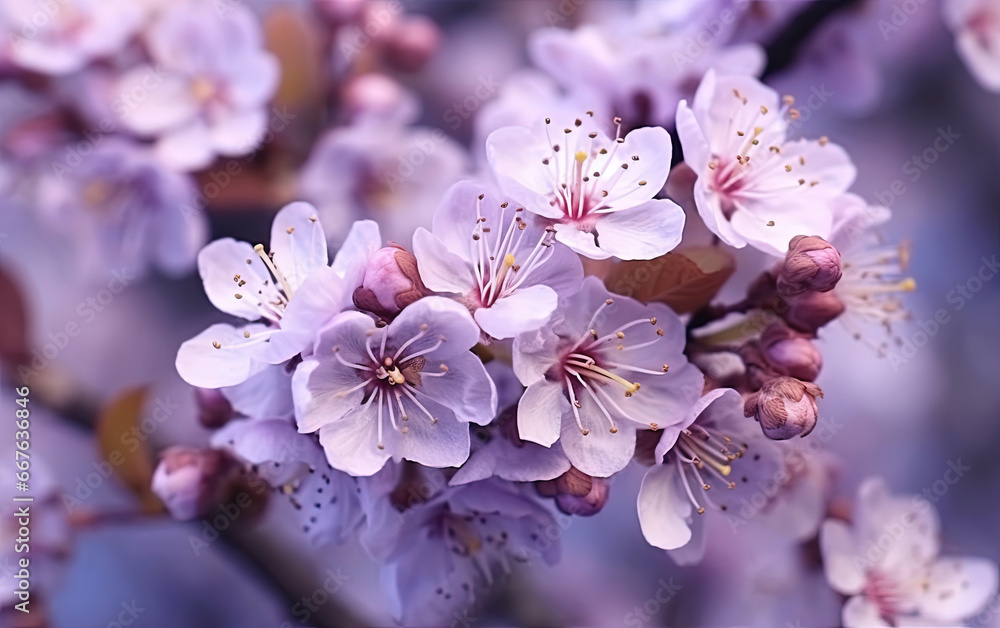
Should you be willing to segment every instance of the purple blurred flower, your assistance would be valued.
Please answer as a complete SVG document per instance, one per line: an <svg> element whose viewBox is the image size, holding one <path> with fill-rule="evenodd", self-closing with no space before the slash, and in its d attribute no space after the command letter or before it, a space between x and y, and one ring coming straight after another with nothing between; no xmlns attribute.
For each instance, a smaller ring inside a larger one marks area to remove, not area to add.
<svg viewBox="0 0 1000 628"><path fill-rule="evenodd" d="M703 554L706 540L703 517L710 509L734 517L740 504L760 490L759 482L772 482L784 466L781 452L774 443L764 438L743 416L743 403L739 394L731 389L716 389L707 393L691 407L683 420L664 429L655 450L656 464L647 471L640 488L637 505L642 532L649 543L666 550L686 549L672 556L681 564L698 562Z"/></svg>
<svg viewBox="0 0 1000 628"><path fill-rule="evenodd" d="M128 273L144 274L151 265L171 275L185 274L192 269L197 252L207 238L207 220L202 213L185 207L187 200L194 196L194 183L189 177L164 168L144 147L122 138L107 138L95 145L87 158L72 160L76 147L71 146L52 154L51 167L38 177L35 195L40 215L51 228L72 239L73 245L80 248L84 268L94 272L121 271L124 267Z"/></svg>
<svg viewBox="0 0 1000 628"><path fill-rule="evenodd" d="M164 162L180 170L196 170L208 166L217 155L236 156L247 154L258 147L268 126L267 102L277 90L280 69L276 58L264 49L261 28L255 16L243 6L231 6L222 20L207 4L181 2L165 8L144 34L153 63L132 68L120 78L117 88L121 95L142 94L143 98L129 97L119 112L126 127L139 135L157 137L156 151Z"/></svg>
<svg viewBox="0 0 1000 628"><path fill-rule="evenodd" d="M320 332L313 355L298 366L292 382L299 430L305 434L317 431L331 465L353 475L364 476L378 472L390 458L411 460L432 467L458 466L468 458L470 445L468 423L486 424L496 416L497 391L479 359L468 350L479 340L479 331L465 307L442 297L426 297L407 307L387 326L379 328L369 316L354 311L341 314Z"/></svg>
<svg viewBox="0 0 1000 628"><path fill-rule="evenodd" d="M333 469L326 462L322 449L312 436L299 434L291 421L274 419L233 421L212 436L213 446L229 450L248 465L251 471L287 497L303 530L313 544L342 543L349 539L360 525L363 515L358 498L358 489L354 478Z"/></svg>
<svg viewBox="0 0 1000 628"><path fill-rule="evenodd" d="M596 277L585 278L581 292L564 303L562 317L543 329L518 335L514 343L514 369L520 381L528 387L517 408L520 438L548 446L559 440L571 464L590 476L606 477L624 468L632 457L638 428L660 429L680 421L701 391L704 378L684 357L684 328L675 314L666 306L655 304L647 306L629 298L610 294Z"/></svg>
<svg viewBox="0 0 1000 628"><path fill-rule="evenodd" d="M624 138L620 137L620 123L614 139L598 129L590 114L561 126L547 118L543 128L508 127L492 132L487 141L487 155L504 195L554 224L557 241L590 258L649 259L666 253L679 243L684 224L684 212L670 200L652 198L664 187L670 168L672 146L669 134L662 128L650 127L633 130Z"/></svg>
<svg viewBox="0 0 1000 628"><path fill-rule="evenodd" d="M131 37L138 31L146 17L147 10L142 3L131 0L62 0L47 3L18 0L0 0L0 25L4 42L9 45L10 60L26 69L49 75L65 75L79 70L93 60L113 54L126 45Z"/></svg>
<svg viewBox="0 0 1000 628"><path fill-rule="evenodd" d="M853 526L836 519L827 519L821 528L820 542L827 579L833 589L849 597L843 608L842 620L845 627L915 625L954 625L978 613L996 593L998 584L997 565L990 560L970 557L939 557L941 546L938 516L933 506L920 496L900 497L891 495L884 481L879 478L868 478L859 488Z"/></svg>
<svg viewBox="0 0 1000 628"><path fill-rule="evenodd" d="M434 217L432 233L421 227L414 234L414 249L424 283L430 290L454 294L470 311L485 334L497 339L511 338L519 333L536 329L545 324L556 308L558 298L568 296L577 291L583 278L583 269L578 257L563 247L554 246L554 233L538 221L537 217L475 182L461 182L451 188Z"/></svg>
<svg viewBox="0 0 1000 628"><path fill-rule="evenodd" d="M949 27L954 31L956 48L975 79L985 88L995 92L1000 91L1000 6L993 0L945 0L943 4L944 18Z"/></svg>
<svg viewBox="0 0 1000 628"><path fill-rule="evenodd" d="M428 223L446 190L466 173L468 157L462 148L439 129L414 128L378 121L367 120L357 124L331 129L317 142L308 161L301 170L299 184L302 195L317 206L333 237L345 233L351 221L360 218L378 219L387 240L409 242L415 228Z"/></svg>
<svg viewBox="0 0 1000 628"><path fill-rule="evenodd" d="M223 323L213 325L181 346L176 359L177 369L183 379L194 386L214 388L238 385L271 365L281 364L310 347L318 329L345 306L345 297L341 279L334 268L328 266L326 238L313 206L299 202L287 205L276 215L272 227L270 256L262 247L226 238L209 243L198 256L198 265L208 299L221 311L251 321L262 321L239 327Z"/></svg>
<svg viewBox="0 0 1000 628"><path fill-rule="evenodd" d="M677 109L677 127L684 151L685 161L699 175L695 185L695 197L698 210L707 227L729 245L740 248L749 244L773 255L784 255L792 238L803 233L829 237L832 226L832 202L846 191L855 178L855 168L845 150L821 137L820 141L788 140L789 123L797 114L787 97L782 102L776 92L751 77L716 74L710 70L705 76L691 105L684 100Z"/></svg>

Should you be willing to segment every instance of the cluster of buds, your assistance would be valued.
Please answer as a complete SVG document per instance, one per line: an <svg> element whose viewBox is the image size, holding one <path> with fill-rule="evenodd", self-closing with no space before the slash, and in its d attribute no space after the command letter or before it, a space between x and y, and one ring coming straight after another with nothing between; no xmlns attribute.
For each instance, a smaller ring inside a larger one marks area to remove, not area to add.
<svg viewBox="0 0 1000 628"><path fill-rule="evenodd" d="M737 351L745 366L745 415L756 419L767 437L778 440L807 435L815 427L818 417L816 398L822 396L822 390L814 384L822 366L822 356L814 341L817 331L843 313L845 305L833 291L842 276L840 253L830 244L818 236L796 236L791 241L784 261L771 271L764 274L749 290L748 302L757 308L778 315L758 337L740 346Z"/></svg>

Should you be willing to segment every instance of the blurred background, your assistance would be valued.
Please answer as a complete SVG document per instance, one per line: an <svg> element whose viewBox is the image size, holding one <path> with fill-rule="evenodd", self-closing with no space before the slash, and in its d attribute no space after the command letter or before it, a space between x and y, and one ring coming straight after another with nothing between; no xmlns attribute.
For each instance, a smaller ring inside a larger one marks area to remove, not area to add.
<svg viewBox="0 0 1000 628"><path fill-rule="evenodd" d="M265 243L275 211L299 198L316 204L334 244L356 217L375 216L387 238L407 243L415 225L425 223L447 185L482 168L484 134L502 122L504 98L531 97L504 88L538 62L529 55L529 37L539 28L608 25L634 11L633 3L580 0L372 1L187 0L199 17L173 20L167 0L0 0L0 285L0 347L6 368L0 402L13 417L19 385L29 385L35 490L48 496L32 531L48 558L34 577L31 620L6 612L3 625L73 627L391 625L377 567L356 544L311 549L277 501L248 526L200 547L201 522L173 523L147 489L157 452L169 445L208 443L193 390L178 377L173 364L179 344L225 316L210 307L195 268L195 254L208 240L224 237ZM881 474L898 493L930 495L941 516L945 553L1000 559L1000 419L1000 280L991 280L1000 250L1000 95L978 82L958 53L940 2L743 2L730 41L757 41L769 55L762 80L809 103L795 132L807 137L829 136L846 148L859 170L854 192L894 213L882 232L887 242L909 241L916 291L905 296L913 319L894 333L905 341L885 357L836 324L822 330L821 419L830 429L820 446L831 458L830 504L850 504L862 479ZM534 566L501 581L472 617L455 618L453 625L611 626L616 625L836 625L842 599L826 585L814 543L771 554L765 533L717 528L703 564L682 568L643 540L633 506L643 470L631 467L614 478L609 502L597 517L564 519L562 561L554 567ZM204 63L241 95L236 108L181 124L191 103L161 99L176 75ZM737 272L719 296L733 299L769 262L761 253L741 250ZM300 598L336 576L335 601L303 613ZM581 56L572 76L551 76L565 90L600 69ZM408 165L417 173L388 188L384 175ZM954 465L967 470L940 494L934 487ZM13 451L13 427L0 430L5 449ZM111 472L107 462L115 451L128 461ZM138 402L144 423L121 409ZM672 117L654 122L674 131Z"/></svg>

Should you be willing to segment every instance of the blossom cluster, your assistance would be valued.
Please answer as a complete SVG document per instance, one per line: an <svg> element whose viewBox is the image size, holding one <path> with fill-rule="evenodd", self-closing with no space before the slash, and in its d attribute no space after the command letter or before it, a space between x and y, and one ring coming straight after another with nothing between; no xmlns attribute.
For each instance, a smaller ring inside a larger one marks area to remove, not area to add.
<svg viewBox="0 0 1000 628"><path fill-rule="evenodd" d="M854 509L836 509L827 500L832 464L804 451L824 425L823 398L850 394L843 386L819 385L825 336L835 324L857 339L857 349L892 359L900 328L909 318L904 296L915 289L906 242L887 244L880 231L892 213L858 195L856 157L829 135L802 137L797 98L774 87L763 42L801 3L772 3L758 15L739 0L688 2L639 1L575 28L543 27L530 34L527 53L535 67L515 72L470 111L471 145L421 122L421 100L386 70L420 69L440 44L432 22L363 0L316 0L337 85L336 124L322 131L307 126L283 141L310 143L301 153L267 145L280 102L322 100L289 80L257 14L242 2L62 0L42 15L33 3L0 0L0 73L18 77L16 114L0 131L0 183L7 201L80 248L81 269L199 274L207 300L224 316L178 347L174 367L197 399L209 446L167 448L151 478L153 490L175 519L192 521L246 482L262 481L289 504L296 527L315 545L357 542L379 564L390 610L403 625L438 625L476 605L505 573L561 559L557 517L592 517L603 513L618 475L639 468L642 482L627 501L644 539L683 566L702 560L718 522L770 528L801 544L816 539L829 587L846 597L841 620L847 626L955 624L975 616L998 591L997 565L983 558L941 558L940 523L930 502L894 496L878 477L862 483ZM943 11L960 56L983 88L1000 91L1000 10L990 0L948 0ZM223 236L210 242L207 207L226 187L238 203L280 206L264 243ZM246 180L272 176L266 198ZM726 15L706 39L700 25Z"/></svg>

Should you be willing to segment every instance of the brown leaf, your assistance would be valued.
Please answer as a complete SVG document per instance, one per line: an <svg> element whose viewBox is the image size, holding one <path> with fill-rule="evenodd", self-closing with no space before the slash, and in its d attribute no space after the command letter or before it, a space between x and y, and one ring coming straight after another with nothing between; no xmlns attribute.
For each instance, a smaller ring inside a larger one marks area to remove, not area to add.
<svg viewBox="0 0 1000 628"><path fill-rule="evenodd" d="M148 395L147 387L137 387L126 390L115 397L102 409L96 425L96 433L102 459L109 464L125 485L129 487L140 499L144 512L159 512L164 508L151 489L151 482L155 467L153 456L147 442L134 435L141 432L142 415ZM130 437L123 439L124 435L132 433Z"/></svg>
<svg viewBox="0 0 1000 628"><path fill-rule="evenodd" d="M26 306L20 286L0 267L0 359L7 368L15 368L20 364L26 364L30 358L30 351L27 340L28 332L28 326Z"/></svg>
<svg viewBox="0 0 1000 628"><path fill-rule="evenodd" d="M735 269L734 261L728 253L719 247L693 247L680 251L672 252L652 260L628 261L619 263L608 274L605 283L610 291L647 302L660 302L666 304L679 314L695 311L710 302Z"/></svg>

